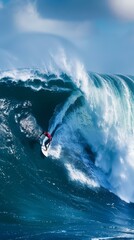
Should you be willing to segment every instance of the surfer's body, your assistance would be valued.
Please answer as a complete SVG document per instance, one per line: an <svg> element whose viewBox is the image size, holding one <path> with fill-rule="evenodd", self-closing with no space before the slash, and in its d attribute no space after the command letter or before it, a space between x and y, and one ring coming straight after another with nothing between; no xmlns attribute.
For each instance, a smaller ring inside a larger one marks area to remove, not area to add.
<svg viewBox="0 0 134 240"><path fill-rule="evenodd" d="M50 133L48 132L44 132L39 136L42 137L40 136L45 135L46 138L47 136L47 140L46 140L44 145L45 145L46 150L47 150L49 146L51 141L52 141L52 137Z"/></svg>

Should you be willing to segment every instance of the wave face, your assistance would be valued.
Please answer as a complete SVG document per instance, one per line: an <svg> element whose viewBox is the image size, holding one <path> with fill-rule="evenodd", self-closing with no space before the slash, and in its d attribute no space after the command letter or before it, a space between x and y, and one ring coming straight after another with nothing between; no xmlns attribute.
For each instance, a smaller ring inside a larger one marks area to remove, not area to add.
<svg viewBox="0 0 134 240"><path fill-rule="evenodd" d="M0 71L0 177L1 187L0 196L1 200L0 207L0 230L1 239L40 239L101 239L107 237L111 239L119 238L124 239L129 237L132 238L134 233L134 204L134 190L133 186L134 178L134 84L134 78L129 76L113 75L114 76L88 73L82 67L78 66L78 69L71 74L67 71L45 71L29 69L22 69L11 71ZM49 153L49 157L45 160L40 151L41 139L39 142L38 137L42 131L47 129L52 133L53 139Z"/></svg>

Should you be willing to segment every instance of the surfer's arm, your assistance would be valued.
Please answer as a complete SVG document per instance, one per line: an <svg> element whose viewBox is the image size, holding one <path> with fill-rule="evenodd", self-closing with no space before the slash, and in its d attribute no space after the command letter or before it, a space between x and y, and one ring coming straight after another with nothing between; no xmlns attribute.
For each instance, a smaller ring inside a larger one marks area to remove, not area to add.
<svg viewBox="0 0 134 240"><path fill-rule="evenodd" d="M43 131L38 137L38 140L44 133Z"/></svg>

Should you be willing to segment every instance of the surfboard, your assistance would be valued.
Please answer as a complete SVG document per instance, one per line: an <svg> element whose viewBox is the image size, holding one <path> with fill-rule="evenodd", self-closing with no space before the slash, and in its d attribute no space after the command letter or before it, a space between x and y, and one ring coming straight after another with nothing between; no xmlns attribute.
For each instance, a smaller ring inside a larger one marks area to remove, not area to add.
<svg viewBox="0 0 134 240"><path fill-rule="evenodd" d="M47 148L48 146L47 151L45 145L46 138L44 138L41 148L41 150L44 156L47 157L48 157L49 150L50 146L48 143Z"/></svg>

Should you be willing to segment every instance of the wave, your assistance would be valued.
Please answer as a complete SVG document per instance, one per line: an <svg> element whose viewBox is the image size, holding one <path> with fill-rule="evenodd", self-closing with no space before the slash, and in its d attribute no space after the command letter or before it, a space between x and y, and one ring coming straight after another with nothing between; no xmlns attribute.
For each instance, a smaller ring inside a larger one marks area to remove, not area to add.
<svg viewBox="0 0 134 240"><path fill-rule="evenodd" d="M90 216L91 222L100 219L100 215L105 215L106 219L116 215L113 208L113 204L118 202L119 198L130 204L134 202L134 192L133 188L134 174L134 147L133 143L134 135L134 79L132 76L110 75L102 75L94 73L87 73L81 65L76 74L71 68L64 72L59 70L54 72L35 69L20 69L12 71L0 71L0 150L1 154L0 159L1 199L1 214L2 222L21 223L38 223L39 228L48 222L53 228L55 221L63 221L63 215L60 209L65 210L65 202L67 205L67 211L70 214L64 214L64 220L67 221L74 216L78 216L78 208L90 212L91 205L96 215ZM52 133L53 139L48 159L44 159L39 148L41 143L38 138L42 131L47 129ZM110 205L110 210L113 215L105 214L105 207L109 208ZM122 200L118 207L118 210L124 207ZM75 219L80 227L81 225L79 220L82 217ZM83 220L87 221L88 217L84 215ZM102 199L102 206L99 202L98 199ZM44 229L47 231L47 224ZM121 216L120 221L124 221ZM127 231L121 230L122 233Z"/></svg>
<svg viewBox="0 0 134 240"><path fill-rule="evenodd" d="M102 186L115 194L127 202L134 202L134 193L132 183L134 179L134 166L133 162L134 156L134 148L133 144L134 132L134 97L133 93L134 87L134 78L129 76L113 75L101 75L93 73L86 73L82 67L81 74L76 74L68 75L72 70L68 72L44 72L38 69L21 69L13 71L1 71L0 75L1 101L0 99L1 109L1 149L3 154L11 154L18 158L24 146L20 146L16 141L30 141L25 139L35 138L41 133L42 129L47 129L54 134L52 145L53 150L50 154L50 158L60 158L64 162L64 166L68 173L69 178L83 184L96 188ZM56 156L57 151L59 152Z"/></svg>

